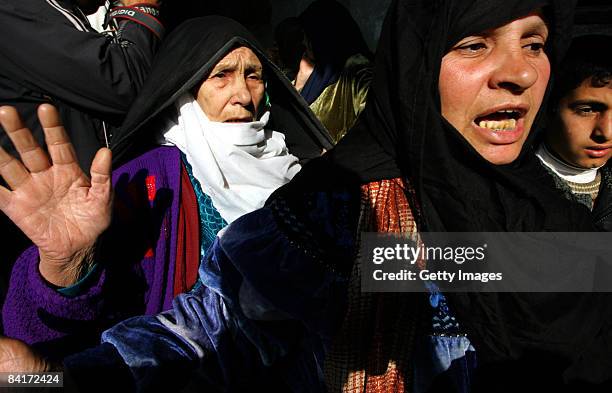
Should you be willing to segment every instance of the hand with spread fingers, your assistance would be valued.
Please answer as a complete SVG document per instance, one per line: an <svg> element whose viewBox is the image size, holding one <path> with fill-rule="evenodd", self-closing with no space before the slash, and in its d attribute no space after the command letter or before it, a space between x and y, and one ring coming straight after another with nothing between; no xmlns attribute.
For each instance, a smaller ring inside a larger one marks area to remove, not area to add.
<svg viewBox="0 0 612 393"><path fill-rule="evenodd" d="M57 110L52 105L44 104L38 108L38 116L45 135L48 154L37 144L30 131L24 125L15 108L6 106L0 108L0 123L20 154L21 162L0 148L0 174L10 189L0 187L0 208L30 239L40 250L40 273L51 284L62 287L69 286L76 282L87 269L84 262L92 253L97 237L110 225L111 207L111 153L109 149L103 148L98 151L91 166L91 179L79 167L74 149L63 127Z"/></svg>

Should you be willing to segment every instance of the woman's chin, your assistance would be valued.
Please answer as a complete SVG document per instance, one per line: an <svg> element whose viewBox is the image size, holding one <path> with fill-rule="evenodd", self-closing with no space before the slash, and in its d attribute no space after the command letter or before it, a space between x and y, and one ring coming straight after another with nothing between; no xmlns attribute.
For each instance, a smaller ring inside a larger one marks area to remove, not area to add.
<svg viewBox="0 0 612 393"><path fill-rule="evenodd" d="M498 145L490 146L486 148L481 151L477 149L481 156L486 160L492 164L496 165L500 165L509 164L516 160L521 152L523 143L518 141L517 143L506 145Z"/></svg>

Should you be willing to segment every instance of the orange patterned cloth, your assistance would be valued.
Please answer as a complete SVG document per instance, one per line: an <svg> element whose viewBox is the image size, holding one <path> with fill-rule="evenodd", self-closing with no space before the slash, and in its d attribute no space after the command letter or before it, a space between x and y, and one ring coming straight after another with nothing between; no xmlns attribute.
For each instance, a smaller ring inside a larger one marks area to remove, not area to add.
<svg viewBox="0 0 612 393"><path fill-rule="evenodd" d="M406 233L411 234L416 234L417 229L413 215L406 196L409 191L400 177L395 179L385 180L373 182L362 186L362 195L365 200L365 221L362 227L365 231L372 232Z"/></svg>
<svg viewBox="0 0 612 393"><path fill-rule="evenodd" d="M361 274L359 264L355 263L352 271L349 292L347 313L342 326L326 359L325 366L326 383L330 392L362 393L374 393L409 392L412 385L410 361L415 337L420 326L419 317L426 306L426 300L421 294L399 293L361 293ZM413 191L399 178L373 182L362 186L362 209L360 227L361 231L376 232L401 233L416 239L417 233L416 224L406 195Z"/></svg>

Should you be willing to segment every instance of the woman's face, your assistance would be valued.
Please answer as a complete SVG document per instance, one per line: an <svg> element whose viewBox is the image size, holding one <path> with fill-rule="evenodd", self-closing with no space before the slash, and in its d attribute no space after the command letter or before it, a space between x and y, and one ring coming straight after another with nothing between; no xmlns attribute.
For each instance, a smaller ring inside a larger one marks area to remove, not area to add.
<svg viewBox="0 0 612 393"><path fill-rule="evenodd" d="M262 76L262 64L252 50L246 47L239 47L230 52L216 64L208 77L203 82L198 90L196 100L210 121L219 122L250 122L257 119L257 110L264 96L264 84Z"/></svg>
<svg viewBox="0 0 612 393"><path fill-rule="evenodd" d="M442 114L485 159L494 164L506 164L516 160L527 137L543 99L550 74L550 64L543 47L548 35L548 29L543 19L537 14L531 14L499 27L460 40L442 59L439 82Z"/></svg>

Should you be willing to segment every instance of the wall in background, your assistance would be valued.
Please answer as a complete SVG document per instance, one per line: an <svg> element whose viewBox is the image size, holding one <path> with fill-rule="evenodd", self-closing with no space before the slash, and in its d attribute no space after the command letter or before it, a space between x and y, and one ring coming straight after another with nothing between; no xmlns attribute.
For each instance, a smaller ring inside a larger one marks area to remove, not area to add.
<svg viewBox="0 0 612 393"><path fill-rule="evenodd" d="M385 14L391 0L337 0L341 3L350 11L353 17L360 27L367 43L371 50L374 51L377 43ZM262 31L260 39L266 46L273 42L272 33L274 27L282 20L287 17L299 15L313 0L269 0L272 6L269 23L272 27L270 33Z"/></svg>
<svg viewBox="0 0 612 393"><path fill-rule="evenodd" d="M216 14L232 17L248 27L258 38L262 44L269 47L273 45L273 29L282 20L288 17L298 15L314 0L230 0L218 2L212 2L208 0L181 2L166 0L162 5L167 25L171 28L185 19L196 16ZM391 0L337 0L349 9L353 17L361 28L367 44L374 52L385 14Z"/></svg>

